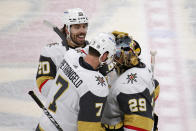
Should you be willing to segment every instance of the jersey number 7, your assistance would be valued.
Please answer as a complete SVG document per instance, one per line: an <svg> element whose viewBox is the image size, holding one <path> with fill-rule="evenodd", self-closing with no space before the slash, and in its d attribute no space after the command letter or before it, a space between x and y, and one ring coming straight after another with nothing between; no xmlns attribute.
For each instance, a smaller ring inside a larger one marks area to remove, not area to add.
<svg viewBox="0 0 196 131"><path fill-rule="evenodd" d="M56 100L58 100L61 95L66 91L67 88L68 90L69 85L67 81L66 80L62 78L63 77L59 75L57 79L56 84L59 85L60 83L61 86L57 92L54 96L53 102L51 103L50 104L48 109L54 112L56 112L57 109L56 104Z"/></svg>

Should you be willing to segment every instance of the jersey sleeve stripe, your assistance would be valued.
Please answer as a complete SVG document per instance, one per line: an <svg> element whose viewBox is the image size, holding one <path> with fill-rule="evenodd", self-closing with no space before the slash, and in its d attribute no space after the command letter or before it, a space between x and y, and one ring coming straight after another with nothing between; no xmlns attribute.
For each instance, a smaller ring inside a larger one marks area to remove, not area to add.
<svg viewBox="0 0 196 131"><path fill-rule="evenodd" d="M41 76L43 77L39 77L36 81L37 86L40 92L41 92L41 89L43 86L47 81L45 80L55 79L53 77L49 76Z"/></svg>
<svg viewBox="0 0 196 131"><path fill-rule="evenodd" d="M41 128L39 124L38 125L35 131L43 131L45 130Z"/></svg>
<svg viewBox="0 0 196 131"><path fill-rule="evenodd" d="M143 129L132 126L128 125L126 125L123 127L130 129L138 131L149 131L144 129Z"/></svg>
<svg viewBox="0 0 196 131"><path fill-rule="evenodd" d="M48 80L49 79L45 80L40 86L39 89L40 93L43 86Z"/></svg>
<svg viewBox="0 0 196 131"><path fill-rule="evenodd" d="M124 124L125 126L130 129L133 129L133 127L136 128L138 128L138 131L151 131L153 127L154 121L152 119L138 115L134 114L135 115L126 115L125 113Z"/></svg>

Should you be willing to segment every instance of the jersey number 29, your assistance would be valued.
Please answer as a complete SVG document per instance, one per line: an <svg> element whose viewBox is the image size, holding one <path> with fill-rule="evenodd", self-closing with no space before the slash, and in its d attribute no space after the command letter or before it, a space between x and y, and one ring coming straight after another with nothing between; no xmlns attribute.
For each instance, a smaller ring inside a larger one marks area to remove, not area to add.
<svg viewBox="0 0 196 131"><path fill-rule="evenodd" d="M128 101L129 107L131 112L136 112L141 111L143 111L141 112L146 111L146 100L144 98L141 98L137 99L131 99Z"/></svg>

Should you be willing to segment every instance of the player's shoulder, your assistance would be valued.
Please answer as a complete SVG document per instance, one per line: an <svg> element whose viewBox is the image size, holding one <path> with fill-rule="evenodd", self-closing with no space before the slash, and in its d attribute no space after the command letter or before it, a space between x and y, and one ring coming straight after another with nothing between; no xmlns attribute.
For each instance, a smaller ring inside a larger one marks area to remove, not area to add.
<svg viewBox="0 0 196 131"><path fill-rule="evenodd" d="M60 44L56 42L52 43L50 43L46 45L46 47L51 48L57 46L61 45Z"/></svg>
<svg viewBox="0 0 196 131"><path fill-rule="evenodd" d="M108 94L109 93L108 84L104 76L101 74L95 71L90 71L86 73L86 80L89 91L90 91L95 95L99 96L100 97L106 97Z"/></svg>
<svg viewBox="0 0 196 131"><path fill-rule="evenodd" d="M51 44L47 44L47 45L43 47L41 54L41 55L48 56L55 56L55 54L58 54L63 52L67 50L66 49L62 44L58 43L49 43Z"/></svg>
<svg viewBox="0 0 196 131"><path fill-rule="evenodd" d="M135 67L131 68L124 73L128 74L132 73L130 74L135 74L136 75L142 79L151 79L152 77L152 73L151 68L147 65L143 63L141 63L142 65L138 67Z"/></svg>
<svg viewBox="0 0 196 131"><path fill-rule="evenodd" d="M73 63L78 63L79 61L79 57L83 56L81 54L81 52L76 51L78 50L72 49L70 48L69 50L64 52L64 59L68 59L66 60L69 61Z"/></svg>
<svg viewBox="0 0 196 131"><path fill-rule="evenodd" d="M112 86L112 90L116 93L120 93L121 92L130 94L134 93L138 93L146 89L147 87L148 89L149 84L151 81L152 76L149 73L151 72L146 68L132 68L128 70L119 76L115 82L114 82Z"/></svg>
<svg viewBox="0 0 196 131"><path fill-rule="evenodd" d="M132 84L133 83L135 83L131 81L138 81L139 79L143 79L147 77L151 78L151 73L152 75L151 70L146 67L142 68L132 67L134 68L131 68L127 70L122 74L120 75L118 81L121 81L126 78L127 81L128 79L128 84L130 79Z"/></svg>
<svg viewBox="0 0 196 131"><path fill-rule="evenodd" d="M47 50L51 49L49 50L60 48L65 48L62 44L58 42L53 42L55 43L50 43L45 45L44 49L49 49Z"/></svg>

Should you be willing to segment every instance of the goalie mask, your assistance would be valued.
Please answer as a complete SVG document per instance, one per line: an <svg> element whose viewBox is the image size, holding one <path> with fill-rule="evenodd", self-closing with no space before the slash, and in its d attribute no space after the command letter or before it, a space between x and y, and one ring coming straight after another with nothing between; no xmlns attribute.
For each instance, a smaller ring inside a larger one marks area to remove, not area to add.
<svg viewBox="0 0 196 131"><path fill-rule="evenodd" d="M138 57L141 53L141 49L137 41L133 40L132 38L128 36L124 36L124 37L117 39L116 38L117 50L115 57L116 67L118 74L120 74L124 72L125 71L130 68L138 65L139 63L139 59Z"/></svg>

